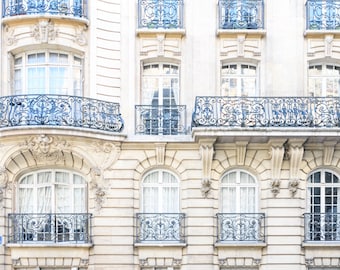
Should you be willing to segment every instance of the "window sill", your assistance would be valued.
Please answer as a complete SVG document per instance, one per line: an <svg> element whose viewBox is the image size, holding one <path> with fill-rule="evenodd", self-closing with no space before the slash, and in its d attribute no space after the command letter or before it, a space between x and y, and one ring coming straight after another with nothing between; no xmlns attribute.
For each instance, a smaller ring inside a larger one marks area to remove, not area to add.
<svg viewBox="0 0 340 270"><path fill-rule="evenodd" d="M262 37L266 35L266 30L260 29L218 29L217 32L217 36L221 37L228 36L233 36L236 34L246 34L253 35L257 36Z"/></svg>
<svg viewBox="0 0 340 270"><path fill-rule="evenodd" d="M185 34L185 29L181 28L172 29L154 28L139 28L141 29L137 29L136 32L138 36L143 36L153 34L160 34L175 35L184 36Z"/></svg>
<svg viewBox="0 0 340 270"><path fill-rule="evenodd" d="M59 248L63 248L68 247L75 248L79 247L80 248L89 248L93 246L93 243L68 243L64 242L66 243L19 243L21 244L13 243L7 243L5 246L9 248L28 248L26 247L35 248L44 248L48 247Z"/></svg>
<svg viewBox="0 0 340 270"><path fill-rule="evenodd" d="M179 243L171 242L173 243L165 242L156 242L148 243L150 242L147 242L143 243L135 243L134 246L137 247L185 247L188 245L185 243Z"/></svg>
<svg viewBox="0 0 340 270"><path fill-rule="evenodd" d="M302 242L302 246L305 247L318 247L316 248L323 247L340 247L340 240L338 241L314 241Z"/></svg>
<svg viewBox="0 0 340 270"><path fill-rule="evenodd" d="M264 242L248 241L229 241L227 242L219 242L215 243L215 247L247 247L251 246L252 247L264 247L268 245Z"/></svg>

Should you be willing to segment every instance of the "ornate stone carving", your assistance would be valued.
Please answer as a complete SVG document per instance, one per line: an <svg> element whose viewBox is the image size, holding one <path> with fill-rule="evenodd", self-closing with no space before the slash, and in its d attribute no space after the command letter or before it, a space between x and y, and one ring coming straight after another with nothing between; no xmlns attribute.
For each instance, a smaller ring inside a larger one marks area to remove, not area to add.
<svg viewBox="0 0 340 270"><path fill-rule="evenodd" d="M102 207L105 201L105 197L106 193L103 183L102 178L102 173L100 169L98 168L92 168L90 172L91 180L92 178L91 185L91 189L95 189L94 190L96 206L97 211L99 211Z"/></svg>
<svg viewBox="0 0 340 270"><path fill-rule="evenodd" d="M24 143L28 150L30 150L33 156L37 163L42 163L47 164L63 162L64 160L63 150L69 146L65 141L60 140L55 137L44 135L39 135L30 138Z"/></svg>
<svg viewBox="0 0 340 270"><path fill-rule="evenodd" d="M243 268L246 267L250 267L259 266L261 263L261 259L257 258L249 257L228 257L224 259L219 259L219 266L239 267Z"/></svg>
<svg viewBox="0 0 340 270"><path fill-rule="evenodd" d="M163 34L159 34L157 35L158 47L158 54L159 56L163 56L164 54L164 45L165 35Z"/></svg>
<svg viewBox="0 0 340 270"><path fill-rule="evenodd" d="M284 140L275 140L271 141L271 149L270 153L271 159L271 169L272 173L271 190L274 196L277 196L280 191L280 189L281 181L280 181L282 165L285 151L284 146Z"/></svg>
<svg viewBox="0 0 340 270"><path fill-rule="evenodd" d="M33 27L32 32L32 36L39 42L44 43L48 43L48 41L53 40L55 39L58 34L58 30L56 29L55 28L53 22L52 22L49 20L41 20Z"/></svg>
<svg viewBox="0 0 340 270"><path fill-rule="evenodd" d="M216 138L213 138L209 139L203 139L199 141L200 147L200 152L202 163L202 173L201 190L203 197L207 197L211 189L211 178L210 180L211 174L211 169L214 151L214 147L213 145L216 140Z"/></svg>
<svg viewBox="0 0 340 270"><path fill-rule="evenodd" d="M290 139L288 142L289 151L290 165L290 179L289 186L292 196L294 196L296 192L299 185L299 172L304 152L304 149L303 144L305 141L305 139L295 139L297 140Z"/></svg>
<svg viewBox="0 0 340 270"><path fill-rule="evenodd" d="M8 183L8 177L7 170L4 168L0 168L0 207L3 208L3 203L5 195L5 193Z"/></svg>
<svg viewBox="0 0 340 270"><path fill-rule="evenodd" d="M96 160L98 167L102 170L109 169L112 165L118 158L121 151L120 143L115 144L110 142L96 142L92 145L95 152L100 154L96 156ZM85 151L88 151L88 147L87 147Z"/></svg>
<svg viewBox="0 0 340 270"><path fill-rule="evenodd" d="M336 145L336 141L326 141L328 142L324 142L323 153L323 161L324 165L331 165L332 159L333 159L334 151Z"/></svg>
<svg viewBox="0 0 340 270"><path fill-rule="evenodd" d="M329 58L332 54L332 51L334 36L332 35L326 35L325 38L325 56L329 56Z"/></svg>
<svg viewBox="0 0 340 270"><path fill-rule="evenodd" d="M6 44L9 46L11 46L17 43L17 40L14 34L14 29L13 29L6 25L5 28L5 32L7 33L6 38Z"/></svg>
<svg viewBox="0 0 340 270"><path fill-rule="evenodd" d="M297 190L299 185L299 179L291 179L289 182L288 186L289 190L290 191L292 196L295 196Z"/></svg>
<svg viewBox="0 0 340 270"><path fill-rule="evenodd" d="M82 27L78 30L77 28L75 31L75 37L74 42L80 45L80 46L84 46L87 45L87 40L85 32L87 29L87 27Z"/></svg>
<svg viewBox="0 0 340 270"><path fill-rule="evenodd" d="M238 50L238 56L244 56L244 43L246 39L246 36L244 35L239 35L237 36Z"/></svg>

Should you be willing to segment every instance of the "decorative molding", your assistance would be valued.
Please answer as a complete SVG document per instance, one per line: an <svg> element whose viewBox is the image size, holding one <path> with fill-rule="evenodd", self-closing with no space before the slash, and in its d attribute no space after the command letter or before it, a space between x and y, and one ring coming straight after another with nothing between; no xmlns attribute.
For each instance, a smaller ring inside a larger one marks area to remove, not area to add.
<svg viewBox="0 0 340 270"><path fill-rule="evenodd" d="M96 159L97 164L100 169L103 170L110 168L117 160L121 152L121 144L119 143L104 142L106 141L102 142L96 142L92 144L94 152L99 154Z"/></svg>
<svg viewBox="0 0 340 270"><path fill-rule="evenodd" d="M240 142L236 142L236 146L237 160L237 164L240 165L244 165L245 161L246 154L248 142L242 141L238 141Z"/></svg>
<svg viewBox="0 0 340 270"><path fill-rule="evenodd" d="M10 28L7 24L4 29L7 34L6 39L6 44L9 46L11 46L17 43L17 40L14 34L14 29Z"/></svg>
<svg viewBox="0 0 340 270"><path fill-rule="evenodd" d="M64 162L65 158L63 152L64 149L70 145L66 141L60 140L57 137L49 136L43 134L38 136L30 137L24 144L28 150L30 150L36 162L42 164L52 164Z"/></svg>
<svg viewBox="0 0 340 270"><path fill-rule="evenodd" d="M314 257L312 258L306 258L305 260L306 266L315 267L327 267L325 268L334 267L335 270L335 268L340 266L340 257Z"/></svg>
<svg viewBox="0 0 340 270"><path fill-rule="evenodd" d="M202 173L201 188L202 196L207 197L211 189L211 171L212 163L214 152L214 144L216 140L216 138L209 138L207 139L203 139L199 140L200 149L200 153L202 162Z"/></svg>
<svg viewBox="0 0 340 270"><path fill-rule="evenodd" d="M294 197L297 191L299 184L299 179L290 179L288 184L288 188L292 196L293 197Z"/></svg>
<svg viewBox="0 0 340 270"><path fill-rule="evenodd" d="M336 141L326 141L325 143L324 141L323 154L323 161L324 165L331 165L332 160L333 158L335 147L337 143Z"/></svg>
<svg viewBox="0 0 340 270"><path fill-rule="evenodd" d="M84 32L87 31L87 26L82 27L76 28L75 29L75 37L74 42L81 46L83 46L87 45L87 40L86 36Z"/></svg>
<svg viewBox="0 0 340 270"><path fill-rule="evenodd" d="M252 257L228 257L224 259L219 259L219 266L224 266L237 267L250 267L259 266L261 263L261 259Z"/></svg>
<svg viewBox="0 0 340 270"><path fill-rule="evenodd" d="M90 174L91 178L91 182L90 186L95 192L94 191L95 196L96 208L97 211L100 211L105 201L106 191L106 190L103 184L102 177L102 173L100 169L98 168L91 168Z"/></svg>
<svg viewBox="0 0 340 270"><path fill-rule="evenodd" d="M271 188L271 192L273 193L274 197L276 197L280 191L281 179L280 181L281 175L281 170L285 152L285 148L284 146L285 140L272 140L270 143L270 153L271 161L272 181L270 182Z"/></svg>
<svg viewBox="0 0 340 270"><path fill-rule="evenodd" d="M334 36L332 35L326 35L325 38L324 43L325 41L325 56L331 57L333 48L333 44Z"/></svg>
<svg viewBox="0 0 340 270"><path fill-rule="evenodd" d="M50 21L52 20L41 20L33 27L32 32L32 34L31 34L38 42L43 43L47 43L51 40L54 40L58 35L58 31L55 27L53 22Z"/></svg>
<svg viewBox="0 0 340 270"><path fill-rule="evenodd" d="M244 35L239 35L237 36L237 40L238 56L244 56L244 45L246 38L247 37L243 34Z"/></svg>
<svg viewBox="0 0 340 270"><path fill-rule="evenodd" d="M149 258L141 259L139 261L139 265L142 267L176 267L176 269L181 266L182 262L182 260L180 259L176 259L172 257L147 257Z"/></svg>
<svg viewBox="0 0 340 270"><path fill-rule="evenodd" d="M4 168L0 168L0 208L2 208L4 207L3 203L5 196L5 192L8 185L8 173L6 169L6 168L2 167Z"/></svg>
<svg viewBox="0 0 340 270"><path fill-rule="evenodd" d="M158 47L158 54L159 56L163 56L164 54L164 46L165 34L159 34L157 35Z"/></svg>
<svg viewBox="0 0 340 270"><path fill-rule="evenodd" d="M165 159L165 151L166 143L155 143L156 151L156 159L157 165L164 165Z"/></svg>

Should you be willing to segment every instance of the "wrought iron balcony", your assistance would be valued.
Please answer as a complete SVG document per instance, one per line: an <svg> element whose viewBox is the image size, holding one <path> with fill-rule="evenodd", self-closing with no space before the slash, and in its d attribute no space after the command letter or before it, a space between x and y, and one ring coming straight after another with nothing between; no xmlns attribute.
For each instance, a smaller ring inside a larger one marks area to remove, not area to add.
<svg viewBox="0 0 340 270"><path fill-rule="evenodd" d="M83 18L87 18L87 0L22 0L18 1L8 0L2 0L2 8L3 12L2 16L5 17L15 16L22 15L39 15L43 14L48 15L60 15L74 17Z"/></svg>
<svg viewBox="0 0 340 270"><path fill-rule="evenodd" d="M336 0L331 1L313 0L307 0L306 5L306 17L307 21L306 22L307 30L340 30L340 1Z"/></svg>
<svg viewBox="0 0 340 270"><path fill-rule="evenodd" d="M65 214L61 213L55 214L28 214L9 214L8 218L9 222L8 242L20 244L25 243L42 243L40 242L59 243L65 242L74 243L91 243L91 237L90 233L91 223L91 214L86 213L78 214Z"/></svg>
<svg viewBox="0 0 340 270"><path fill-rule="evenodd" d="M220 213L216 215L218 224L217 229L218 232L217 237L217 242L228 242L235 241L239 242L243 241L252 242L265 242L265 235L264 230L265 226L264 222L265 218L264 214L260 213Z"/></svg>
<svg viewBox="0 0 340 270"><path fill-rule="evenodd" d="M192 125L198 127L226 127L230 128L237 127L316 127L324 127L331 128L340 126L340 98L336 97L224 97L200 96L196 97L194 113L193 114Z"/></svg>
<svg viewBox="0 0 340 270"><path fill-rule="evenodd" d="M16 96L10 96L0 97L0 128L20 126L63 126L85 128L114 132L121 132L124 126L122 117L119 111L120 106L116 103L108 102L89 98L73 96L53 95L20 95Z"/></svg>
<svg viewBox="0 0 340 270"><path fill-rule="evenodd" d="M138 28L159 29L179 29L183 28L183 0L138 0Z"/></svg>
<svg viewBox="0 0 340 270"><path fill-rule="evenodd" d="M263 0L241 0L243 1L235 0L219 0L218 4L219 16L219 29L264 29L264 5Z"/></svg>
<svg viewBox="0 0 340 270"><path fill-rule="evenodd" d="M136 121L135 130L136 134L151 135L176 135L185 134L186 130L186 105L172 106L164 106L142 105L135 105L135 111L136 115L135 117Z"/></svg>
<svg viewBox="0 0 340 270"><path fill-rule="evenodd" d="M316 241L340 241L340 213L304 213L305 235L305 242Z"/></svg>
<svg viewBox="0 0 340 270"><path fill-rule="evenodd" d="M136 230L136 243L153 243L157 242L174 243L185 243L184 227L185 215L180 213L138 213L136 216L137 223Z"/></svg>

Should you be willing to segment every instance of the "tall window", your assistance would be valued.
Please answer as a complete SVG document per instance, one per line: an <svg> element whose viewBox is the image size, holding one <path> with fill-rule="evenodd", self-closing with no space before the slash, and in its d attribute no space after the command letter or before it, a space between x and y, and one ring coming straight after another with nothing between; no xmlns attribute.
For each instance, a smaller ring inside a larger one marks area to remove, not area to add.
<svg viewBox="0 0 340 270"><path fill-rule="evenodd" d="M10 242L18 243L29 242L82 242L82 243L90 241L89 227L90 217L87 211L87 193L86 195L87 186L84 178L76 173L60 170L42 170L24 175L18 182L17 191L17 202L16 213L9 215L10 225L10 232L9 236Z"/></svg>
<svg viewBox="0 0 340 270"><path fill-rule="evenodd" d="M82 59L78 56L69 53L47 51L26 53L15 56L14 61L14 77L13 94L49 94L72 95L77 95L81 96L83 91L82 87L83 67Z"/></svg>
<svg viewBox="0 0 340 270"><path fill-rule="evenodd" d="M246 172L237 170L228 173L222 178L221 187L221 195L222 203L221 207L222 213L257 213L257 184L254 177Z"/></svg>
<svg viewBox="0 0 340 270"><path fill-rule="evenodd" d="M339 96L340 90L340 65L322 64L318 64L316 65L310 65L308 72L308 90L310 95L322 97L323 96Z"/></svg>
<svg viewBox="0 0 340 270"><path fill-rule="evenodd" d="M142 204L141 202L142 213L137 214L136 242L160 242L179 243L184 242L184 214L179 213L179 183L177 178L170 172L162 170L158 170L147 174L142 183Z"/></svg>
<svg viewBox="0 0 340 270"><path fill-rule="evenodd" d="M264 241L264 232L262 222L264 215L258 212L257 197L257 184L255 178L245 171L237 170L228 173L221 179L221 213L217 213L218 223L218 231L217 242L235 241L251 241L260 242Z"/></svg>
<svg viewBox="0 0 340 270"><path fill-rule="evenodd" d="M318 170L308 177L307 183L308 199L307 210L309 212L305 218L306 224L306 228L305 226L307 240L318 241L329 241L340 240L339 212L340 200L340 185L339 176L330 171L324 170Z"/></svg>
<svg viewBox="0 0 340 270"><path fill-rule="evenodd" d="M179 68L177 65L165 63L156 63L152 64L147 64L143 66L142 83L142 89L141 98L144 112L142 116L145 127L145 134L160 135L158 134L167 135L175 135L178 133L180 118L180 114L178 105L179 103Z"/></svg>
<svg viewBox="0 0 340 270"><path fill-rule="evenodd" d="M143 193L143 202L142 207L144 213L179 213L179 183L177 179L174 175L169 172L161 170L157 170L149 174L144 178L143 183L142 189Z"/></svg>
<svg viewBox="0 0 340 270"><path fill-rule="evenodd" d="M256 66L247 64L223 64L221 71L221 95L226 96L255 96L258 94L257 87L257 71Z"/></svg>

